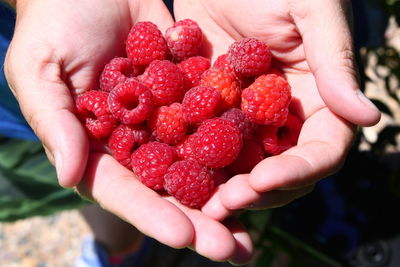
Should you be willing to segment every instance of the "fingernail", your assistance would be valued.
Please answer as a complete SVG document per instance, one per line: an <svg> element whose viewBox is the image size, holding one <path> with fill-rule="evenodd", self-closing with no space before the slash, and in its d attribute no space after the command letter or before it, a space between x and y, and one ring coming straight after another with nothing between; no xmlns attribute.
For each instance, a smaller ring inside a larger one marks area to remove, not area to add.
<svg viewBox="0 0 400 267"><path fill-rule="evenodd" d="M60 178L62 170L63 161L62 160L62 156L60 152L59 151L55 151L53 154L55 162L56 171L58 179L60 180Z"/></svg>
<svg viewBox="0 0 400 267"><path fill-rule="evenodd" d="M372 103L370 99L367 98L363 92L359 89L357 91L356 89L356 94L361 101L362 102L367 106L374 109L377 109L377 107Z"/></svg>

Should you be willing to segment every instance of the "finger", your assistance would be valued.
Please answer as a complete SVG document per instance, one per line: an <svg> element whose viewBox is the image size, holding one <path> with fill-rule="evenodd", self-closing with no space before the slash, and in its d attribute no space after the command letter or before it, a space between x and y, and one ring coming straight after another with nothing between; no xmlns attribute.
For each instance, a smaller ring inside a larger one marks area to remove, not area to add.
<svg viewBox="0 0 400 267"><path fill-rule="evenodd" d="M191 247L198 253L214 261L226 261L232 257L236 249L236 242L231 232L221 223L205 215L199 210L189 208L179 203L172 197L166 198L173 203L183 211L190 219L194 227L195 234Z"/></svg>
<svg viewBox="0 0 400 267"><path fill-rule="evenodd" d="M303 40L306 57L312 72L314 73L319 91L321 96L329 108L339 115L353 123L363 126L370 126L376 124L380 118L380 111L365 96L359 89L354 59L354 53L350 25L351 10L350 1L340 1L332 0L324 1L314 0L312 1L292 1L292 8L291 13L301 35Z"/></svg>
<svg viewBox="0 0 400 267"><path fill-rule="evenodd" d="M225 219L224 224L232 233L236 243L236 248L234 253L229 260L232 264L237 265L244 265L250 261L254 252L253 242L249 234L243 225L235 218L230 218L226 220Z"/></svg>
<svg viewBox="0 0 400 267"><path fill-rule="evenodd" d="M167 28L173 25L174 20L168 9L164 3L160 0L148 0L144 2L137 1L133 4L137 6L131 6L131 12L139 14L136 17L132 18L134 23L138 21L150 21L157 25L161 32L164 34ZM135 12L135 10L140 10L140 12Z"/></svg>
<svg viewBox="0 0 400 267"><path fill-rule="evenodd" d="M312 192L315 187L313 183L312 185L308 185L297 189L284 190L284 189L279 190L275 190L263 193L261 199L256 199L253 203L248 204L247 209L253 210L262 209L268 209L280 207L284 206L290 203L295 200L300 198Z"/></svg>
<svg viewBox="0 0 400 267"><path fill-rule="evenodd" d="M84 179L77 188L80 193L96 201L105 209L125 220L133 225L140 231L147 235L156 239L162 243L175 248L182 248L191 244L194 233L192 224L186 215L183 213L174 205L160 197L157 193L143 185L140 181L133 176L133 173L121 165L109 155L97 153L90 155L87 168Z"/></svg>
<svg viewBox="0 0 400 267"><path fill-rule="evenodd" d="M73 113L74 105L68 88L61 80L61 71L60 66L57 62L50 58L42 63L32 62L26 62L25 53L27 52L15 51L10 47L7 56L7 64L5 67L7 78L11 88L16 96L25 117L37 136L43 143L48 153L49 158L56 167L59 183L65 187L71 187L77 184L81 178L84 170L88 154L88 142L85 131L78 120Z"/></svg>
<svg viewBox="0 0 400 267"><path fill-rule="evenodd" d="M320 179L336 171L341 165L345 159L348 150L351 144L353 136L353 128L347 123L335 115L329 109L325 108L317 112L305 121L302 128L297 146L290 149L280 155L267 158L260 162L250 173L249 182L250 186L257 192L265 192L281 188L300 187L313 184Z"/></svg>
<svg viewBox="0 0 400 267"><path fill-rule="evenodd" d="M215 219L213 220L222 221L228 217L231 213L231 211L224 206L221 202L220 196L221 190L221 188L226 185L224 184L218 187L210 198L201 209L202 212L209 217Z"/></svg>

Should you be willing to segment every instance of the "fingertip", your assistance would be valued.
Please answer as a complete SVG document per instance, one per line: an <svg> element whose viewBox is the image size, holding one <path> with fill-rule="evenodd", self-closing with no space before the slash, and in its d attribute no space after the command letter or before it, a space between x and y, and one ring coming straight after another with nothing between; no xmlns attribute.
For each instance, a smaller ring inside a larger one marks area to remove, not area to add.
<svg viewBox="0 0 400 267"><path fill-rule="evenodd" d="M319 69L315 74L320 95L330 110L331 110L336 114L348 121L356 125L363 126L373 126L379 122L381 114L377 107L370 101L358 87L358 83L354 75L342 70L338 67L332 66L330 67L326 66Z"/></svg>
<svg viewBox="0 0 400 267"><path fill-rule="evenodd" d="M360 116L360 121L351 121L354 123L361 126L372 126L376 124L380 121L381 117L381 113L378 108L374 105L370 99L366 97L364 93L360 90L356 90L355 92L357 96L360 101L365 107L365 112L364 116Z"/></svg>
<svg viewBox="0 0 400 267"><path fill-rule="evenodd" d="M175 204L190 218L193 225L195 234L191 246L198 253L214 261L221 262L228 261L234 253L235 249L235 240L231 232L222 223L218 222L202 213L202 211L191 209L178 203ZM171 201L176 202L172 198Z"/></svg>
<svg viewBox="0 0 400 267"><path fill-rule="evenodd" d="M296 176L303 171L303 166L296 161L294 157L283 155L266 158L254 167L249 176L248 181L249 186L256 192L265 192L270 191L283 186L289 181L287 175Z"/></svg>
<svg viewBox="0 0 400 267"><path fill-rule="evenodd" d="M162 223L162 228L155 237L162 243L174 248L179 249L185 248L191 245L195 236L194 229L192 224L186 217L180 217L175 220L169 216L170 219ZM167 203L172 205L171 209L177 209L172 203ZM167 214L165 218L168 218Z"/></svg>
<svg viewBox="0 0 400 267"><path fill-rule="evenodd" d="M59 184L63 187L68 188L76 186L82 178L85 171L89 153L89 142L86 133L75 116L69 112L59 112L58 116L54 120L54 128L58 131L53 133L55 142L53 150L53 155Z"/></svg>
<svg viewBox="0 0 400 267"><path fill-rule="evenodd" d="M236 210L245 208L258 198L259 194L251 187L248 180L250 176L248 173L243 175L238 175L231 178L221 189L220 198L223 205L229 210Z"/></svg>
<svg viewBox="0 0 400 267"><path fill-rule="evenodd" d="M242 224L237 220L237 219L233 218L226 221L225 224L231 231L236 242L236 246L235 251L233 255L229 260L230 263L234 265L239 266L247 264L251 260L254 253L254 246L251 237Z"/></svg>

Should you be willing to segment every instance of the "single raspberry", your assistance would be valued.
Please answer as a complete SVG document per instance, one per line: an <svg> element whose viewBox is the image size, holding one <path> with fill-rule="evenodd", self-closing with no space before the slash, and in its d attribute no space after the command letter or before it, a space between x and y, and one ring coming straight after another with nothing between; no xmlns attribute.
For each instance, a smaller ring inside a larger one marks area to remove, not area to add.
<svg viewBox="0 0 400 267"><path fill-rule="evenodd" d="M254 38L244 38L244 39L234 42L229 48L227 53L229 62L233 67L236 73L246 76L257 76L267 72L270 66L272 56L269 47L265 44L259 40Z"/></svg>
<svg viewBox="0 0 400 267"><path fill-rule="evenodd" d="M167 29L165 34L168 46L172 55L176 60L180 61L187 58L197 55L202 42L202 32L200 28L197 23L192 20L188 19L184 19L177 22L171 27Z"/></svg>
<svg viewBox="0 0 400 267"><path fill-rule="evenodd" d="M283 78L274 74L266 74L258 77L252 85L251 85L242 92L242 101L241 108L245 115L252 121L259 124L276 126L278 127L284 124L288 115L288 106L291 100L291 88L287 81Z"/></svg>
<svg viewBox="0 0 400 267"><path fill-rule="evenodd" d="M152 136L149 128L143 124L137 124L130 126L130 129L131 127L135 142L138 147L151 141L154 141L154 137Z"/></svg>
<svg viewBox="0 0 400 267"><path fill-rule="evenodd" d="M108 142L108 146L112 156L124 166L131 169L131 155L134 150L139 146L145 142L149 142L150 134L148 130L146 131L144 127L140 125L136 125L132 126L128 125L119 125L112 133L109 138Z"/></svg>
<svg viewBox="0 0 400 267"><path fill-rule="evenodd" d="M234 123L239 129L244 139L249 139L253 137L253 134L256 128L257 128L257 124L254 123L249 120L240 109L236 108L231 108L223 113L220 117L224 119L228 120Z"/></svg>
<svg viewBox="0 0 400 267"><path fill-rule="evenodd" d="M132 153L131 162L132 167L133 171L144 185L155 190L159 190L163 188L164 182L163 178L165 174L170 166L176 159L176 153L174 148L166 144L158 142L150 142L142 145L136 150Z"/></svg>
<svg viewBox="0 0 400 267"><path fill-rule="evenodd" d="M189 89L198 86L200 83L201 76L206 70L210 68L210 59L204 57L198 56L194 56L196 57L191 57L181 62L177 65L181 71L184 75L185 79L185 85L187 89Z"/></svg>
<svg viewBox="0 0 400 267"><path fill-rule="evenodd" d="M222 69L231 73L234 74L240 86L240 88L244 88L248 86L252 83L253 79L252 77L248 77L238 73L236 73L233 67L228 60L228 55L226 54L222 54L215 60L212 66L213 68L217 68Z"/></svg>
<svg viewBox="0 0 400 267"><path fill-rule="evenodd" d="M265 158L264 150L262 144L256 140L252 139L248 139L244 141L243 146L239 154L235 160L228 166L226 168L230 173L232 175L250 173L253 168L261 161Z"/></svg>
<svg viewBox="0 0 400 267"><path fill-rule="evenodd" d="M150 90L146 86L133 79L129 81L122 84L117 85L110 93L108 99L108 104L111 111L114 116L119 119L122 123L127 124L136 124L146 120L151 111L153 107L152 95Z"/></svg>
<svg viewBox="0 0 400 267"><path fill-rule="evenodd" d="M147 65L154 60L161 60L166 58L168 54L168 47L163 35L156 25L151 22L147 21L145 22L139 22L134 25L131 29L127 38L126 43L126 52L128 57L132 62L133 65Z"/></svg>
<svg viewBox="0 0 400 267"><path fill-rule="evenodd" d="M108 146L110 150L112 156L124 166L131 169L131 155L134 150L141 145L148 142L150 138L150 134L149 130L142 125L120 125L114 130L109 138L108 142Z"/></svg>
<svg viewBox="0 0 400 267"><path fill-rule="evenodd" d="M129 78L139 75L139 70L137 67L133 66L131 62L128 58L117 57L114 58L108 63L105 66L100 77L100 89L109 92L117 85L124 82Z"/></svg>
<svg viewBox="0 0 400 267"><path fill-rule="evenodd" d="M228 56L227 54L223 54L219 56L218 56L216 60L214 62L212 66L212 67L216 68L223 69L229 72L234 73L234 71L233 67L228 60Z"/></svg>
<svg viewBox="0 0 400 267"><path fill-rule="evenodd" d="M185 136L183 140L178 144L175 147L177 154L177 156L181 159L186 159L193 158L193 143L192 143L195 137L195 134L191 134L193 135L189 135Z"/></svg>
<svg viewBox="0 0 400 267"><path fill-rule="evenodd" d="M153 99L156 106L160 106L167 105L171 104L175 102L181 102L185 92L185 82L183 73L179 69L176 65L169 61L165 60L155 60L147 67L145 71L139 78L145 85L149 87L153 95Z"/></svg>
<svg viewBox="0 0 400 267"><path fill-rule="evenodd" d="M90 136L98 139L102 138L107 137L112 133L113 129L117 126L118 122L116 118L112 115L107 104L109 93L101 91L91 90L81 95L78 96L76 100L77 115L83 123L85 127L87 132Z"/></svg>
<svg viewBox="0 0 400 267"><path fill-rule="evenodd" d="M166 191L184 205L194 208L201 208L210 197L214 189L214 183L213 178L210 172L207 168L196 161L191 159L178 161L170 166L164 177L164 187Z"/></svg>
<svg viewBox="0 0 400 267"><path fill-rule="evenodd" d="M193 158L197 160L204 165L211 168L221 168L226 166L233 162L239 153L242 145L241 135L239 129L231 122L221 118L214 118L205 121L200 125L192 141L192 152Z"/></svg>
<svg viewBox="0 0 400 267"><path fill-rule="evenodd" d="M209 86L220 92L222 100L219 107L223 110L239 106L241 98L241 93L240 86L234 74L225 70L220 69L216 68L211 68L204 72L201 78L200 85L205 86Z"/></svg>
<svg viewBox="0 0 400 267"><path fill-rule="evenodd" d="M194 124L199 123L205 120L216 116L221 99L221 95L219 91L207 86L199 86L191 89L187 91L182 102L183 112L185 120L190 123Z"/></svg>
<svg viewBox="0 0 400 267"><path fill-rule="evenodd" d="M150 117L149 122L149 126L153 134L158 141L172 145L179 143L185 136L188 130L187 123L184 119L182 109L182 105L179 103L174 103L169 106L163 106L155 110Z"/></svg>
<svg viewBox="0 0 400 267"><path fill-rule="evenodd" d="M262 141L264 148L265 152L270 155L277 155L296 145L298 140L302 125L303 124L301 120L295 116L289 113L287 120L282 127L264 126L260 128L257 132L258 138Z"/></svg>

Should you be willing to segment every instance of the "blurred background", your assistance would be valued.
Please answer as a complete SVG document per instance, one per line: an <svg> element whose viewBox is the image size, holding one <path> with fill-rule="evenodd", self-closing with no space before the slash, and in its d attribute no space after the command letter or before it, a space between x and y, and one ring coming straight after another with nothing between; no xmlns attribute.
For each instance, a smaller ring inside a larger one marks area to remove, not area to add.
<svg viewBox="0 0 400 267"><path fill-rule="evenodd" d="M400 206L400 29L400 0L353 0L355 45L362 87L368 97L372 99L382 112L382 119L378 125L360 130L344 166L338 173L319 182L312 193L284 207L266 211L248 212L241 215L242 221L250 228L256 242L257 252L250 266L354 266L371 267L400 266L400 219L396 215ZM71 266L74 260L80 253L81 240L91 232L76 209L71 210L66 206L63 211L54 213L53 209L40 210L42 203L32 201L20 207L19 213L10 214L0 205L0 233L0 266ZM53 171L47 166L36 165L39 147L33 147L29 141L25 146L20 144L13 152L27 153L28 146L31 157L29 161L0 153L0 200L4 192L12 190L1 177L8 174L3 170L8 166L19 165L23 176L23 170L32 170L32 166L36 166L34 170L38 175ZM41 201L51 202L53 197L59 199L68 198L70 203L75 196L71 194L63 196L57 195L56 184L45 182L49 189L56 193ZM24 209L34 211L30 214L24 213ZM2 145L12 146L12 143L3 142ZM0 19L5 19L4 14L0 12ZM15 197L22 192L14 192ZM78 199L75 206L79 206ZM36 205L34 209L30 205Z"/></svg>

